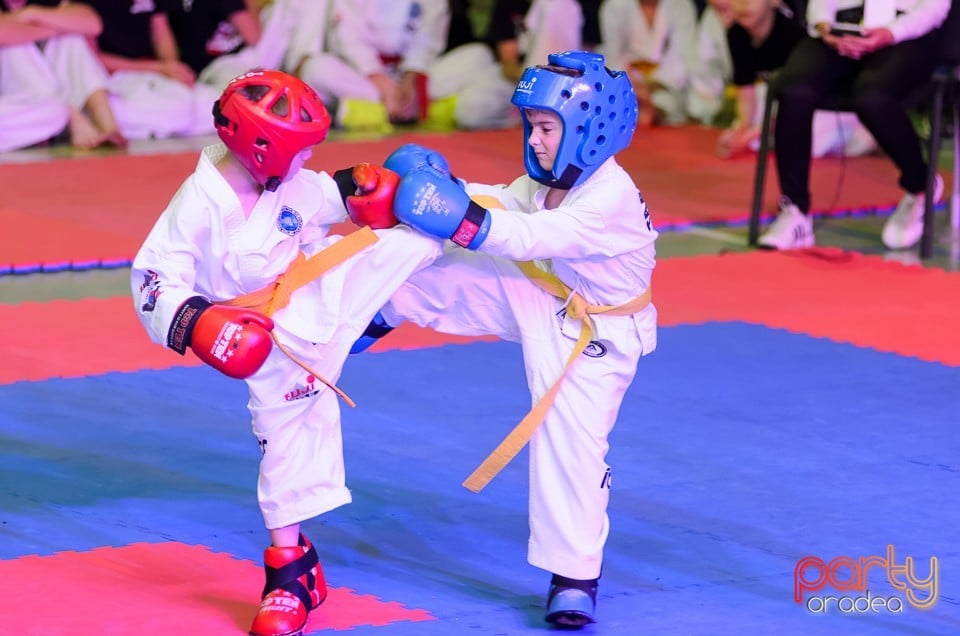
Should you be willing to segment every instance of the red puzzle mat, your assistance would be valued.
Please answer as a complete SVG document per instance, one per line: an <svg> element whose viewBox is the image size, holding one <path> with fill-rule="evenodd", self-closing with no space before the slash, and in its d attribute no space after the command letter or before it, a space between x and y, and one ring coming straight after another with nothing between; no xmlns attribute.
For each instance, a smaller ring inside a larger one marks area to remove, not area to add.
<svg viewBox="0 0 960 636"><path fill-rule="evenodd" d="M7 607L17 609L5 615L2 633L23 635L92 634L99 636L130 636L130 627L136 625L138 634L177 635L247 633L255 608L250 601L250 592L263 586L263 570L261 566L201 547L171 542L98 548L87 552L63 552L47 556L31 556L0 562L0 593ZM347 630L360 626L379 626L399 621L421 622L436 619L426 610L408 609L395 602L388 602L344 588L329 588L327 603L336 610L311 612L305 633L327 630Z"/></svg>
<svg viewBox="0 0 960 636"><path fill-rule="evenodd" d="M6 192L0 206L0 273L119 266L130 262L159 214L198 161L196 152L172 154L99 156L34 163L0 165L0 179ZM617 157L631 173L649 204L655 224L662 229L697 223L740 223L748 218L755 160L752 155L729 161L716 158L712 153L719 131L693 126L640 131L631 146ZM328 141L318 147L309 166L319 170L334 170L363 161L381 162L401 143L416 141L445 153L455 173L471 181L505 183L524 172L521 154L522 141L519 129L494 131L441 133L410 133L372 141ZM836 210L891 207L899 198L895 171L890 161L876 156L841 161L830 159L815 161L812 174L815 209L829 206L837 192ZM766 209L773 209L777 193L776 180L771 170L768 180Z"/></svg>
<svg viewBox="0 0 960 636"><path fill-rule="evenodd" d="M710 321L743 321L960 367L960 332L955 325L960 311L960 275L836 250L813 250L793 253L755 252L661 260L655 272L654 298L662 325L699 324ZM0 306L0 332L18 336L6 339L0 350L0 383L61 377L78 377L102 373L201 364L191 353L183 357L149 341L134 313L131 298L123 297ZM373 349L411 348L470 341L404 325Z"/></svg>

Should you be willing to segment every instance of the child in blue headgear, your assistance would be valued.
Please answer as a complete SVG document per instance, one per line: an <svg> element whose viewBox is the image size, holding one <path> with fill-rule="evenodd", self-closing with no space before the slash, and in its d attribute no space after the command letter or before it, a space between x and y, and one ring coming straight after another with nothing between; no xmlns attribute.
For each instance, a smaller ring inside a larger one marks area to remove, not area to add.
<svg viewBox="0 0 960 636"><path fill-rule="evenodd" d="M391 299L367 334L374 337L405 320L449 334L496 336L522 345L528 385L535 407L509 439L517 451L529 437L530 458L529 563L552 573L546 604L546 621L576 628L594 621L597 588L609 526L607 509L613 469L606 463L607 439L641 357L655 350L657 313L651 301L651 277L655 262L655 232L642 196L613 155L630 144L637 123L637 101L626 73L605 69L603 56L582 51L551 54L548 65L526 69L511 99L523 116L525 173L507 186L470 183L452 178L443 156L411 144L395 151L384 164L403 175L393 206L400 220L428 234L449 238L464 249L450 248L439 261L410 278ZM476 491L483 487L512 455L508 452L485 463L463 484Z"/></svg>

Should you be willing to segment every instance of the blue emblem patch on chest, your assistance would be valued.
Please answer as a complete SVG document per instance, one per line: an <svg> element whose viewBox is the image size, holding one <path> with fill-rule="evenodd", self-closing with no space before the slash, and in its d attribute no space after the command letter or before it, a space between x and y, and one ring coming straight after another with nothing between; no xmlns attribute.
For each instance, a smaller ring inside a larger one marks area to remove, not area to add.
<svg viewBox="0 0 960 636"><path fill-rule="evenodd" d="M590 341L586 346L582 354L593 358L597 358L605 356L607 352L607 348L601 341Z"/></svg>
<svg viewBox="0 0 960 636"><path fill-rule="evenodd" d="M291 236L295 235L301 231L303 226L302 218L298 212L287 206L283 206L277 218L277 228L282 232Z"/></svg>

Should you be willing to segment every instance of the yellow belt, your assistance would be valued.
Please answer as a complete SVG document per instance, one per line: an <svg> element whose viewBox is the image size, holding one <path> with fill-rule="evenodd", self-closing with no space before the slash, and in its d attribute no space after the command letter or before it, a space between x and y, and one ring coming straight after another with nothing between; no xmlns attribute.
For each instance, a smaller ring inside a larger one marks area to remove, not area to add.
<svg viewBox="0 0 960 636"><path fill-rule="evenodd" d="M619 306L589 304L579 293L575 293L555 275L538 268L533 262L518 262L518 266L531 282L541 289L557 298L566 301L568 314L581 321L580 334L561 375L527 415L523 419L486 458L463 483L464 487L474 492L480 492L519 452L527 443L545 418L552 405L562 383L574 362L593 338L594 328L591 315L602 314L614 316L623 316L637 313L649 305L652 299L652 291L650 286L639 296Z"/></svg>
<svg viewBox="0 0 960 636"><path fill-rule="evenodd" d="M256 291L219 303L223 305L253 309L270 317L289 303L293 292L327 272L377 241L379 237L367 226L350 233L308 259L300 252L290 266L271 283ZM288 357L331 389L352 408L356 403L334 384L327 380L300 360L280 342L275 331L270 333L276 346Z"/></svg>

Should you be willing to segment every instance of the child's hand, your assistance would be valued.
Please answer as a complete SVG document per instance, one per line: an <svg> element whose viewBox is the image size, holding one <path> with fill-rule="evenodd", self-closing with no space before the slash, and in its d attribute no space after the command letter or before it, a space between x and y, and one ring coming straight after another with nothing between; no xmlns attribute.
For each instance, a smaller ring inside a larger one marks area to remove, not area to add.
<svg viewBox="0 0 960 636"><path fill-rule="evenodd" d="M405 72L398 85L398 112L392 119L398 122L414 122L420 119L422 108L420 91L417 84L422 81L425 82L425 76L419 73L413 72Z"/></svg>
<svg viewBox="0 0 960 636"><path fill-rule="evenodd" d="M369 78L377 89L383 103L391 120L394 118L394 114L399 112L399 88L396 82L384 73L375 73L369 76Z"/></svg>
<svg viewBox="0 0 960 636"><path fill-rule="evenodd" d="M894 44L894 36L888 28L865 28L862 35L843 36L839 39L838 52L842 55L855 59L859 59L865 55Z"/></svg>
<svg viewBox="0 0 960 636"><path fill-rule="evenodd" d="M187 86L193 86L196 81L196 75L192 68L186 64L177 60L163 60L159 62L159 71L161 74Z"/></svg>

